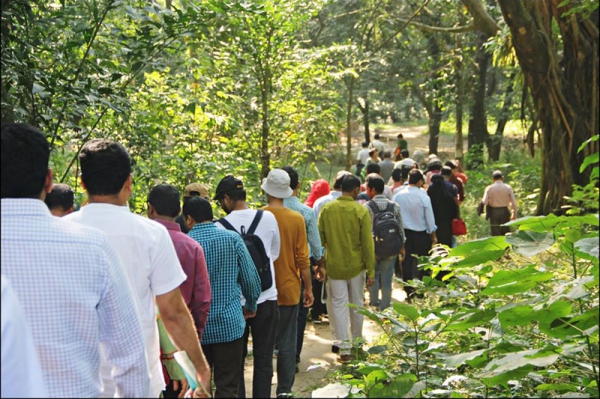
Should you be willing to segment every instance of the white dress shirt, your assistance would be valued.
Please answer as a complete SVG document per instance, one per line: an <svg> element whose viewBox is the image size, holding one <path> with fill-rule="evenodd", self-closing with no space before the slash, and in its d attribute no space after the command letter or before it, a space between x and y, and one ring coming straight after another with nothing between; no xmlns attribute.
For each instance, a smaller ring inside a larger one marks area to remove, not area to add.
<svg viewBox="0 0 600 399"><path fill-rule="evenodd" d="M121 260L124 270L134 294L137 311L141 322L151 378L150 396L158 397L165 386L160 359L159 339L155 309L155 296L165 294L177 288L186 278L178 259L171 239L164 226L144 217L131 213L128 207L101 203L92 203L83 207L78 211L65 216L66 219L98 228L106 233L113 248ZM103 381L110 381L110 377L103 373Z"/></svg>
<svg viewBox="0 0 600 399"><path fill-rule="evenodd" d="M414 186L407 185L402 187L398 193L393 197L393 201L399 204L402 217L404 229L408 229L418 232L426 231L427 233L431 233L437 230L430 198L425 190Z"/></svg>
<svg viewBox="0 0 600 399"><path fill-rule="evenodd" d="M149 379L140 323L136 313L133 296L118 258L101 231L52 216L44 202L37 199L1 199L1 262L2 274L9 278L22 306L33 335L49 395L53 397L98 397L101 392L99 345L104 343L107 350L108 360L114 367L118 395L126 397L144 397L149 395Z"/></svg>

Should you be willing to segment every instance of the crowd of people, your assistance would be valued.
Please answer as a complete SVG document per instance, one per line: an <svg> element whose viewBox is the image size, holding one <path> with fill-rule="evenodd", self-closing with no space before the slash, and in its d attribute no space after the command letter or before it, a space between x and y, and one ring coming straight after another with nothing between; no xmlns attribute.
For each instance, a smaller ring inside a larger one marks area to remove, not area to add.
<svg viewBox="0 0 600 399"><path fill-rule="evenodd" d="M246 397L244 366L251 337L253 357L251 397L270 397L276 355L276 397L291 397L300 359L306 322L329 323L333 337L331 350L339 355L338 362L349 363L362 344L363 316L350 303L363 307L367 290L370 306L382 311L390 306L394 273L404 280L409 303L418 297L409 280L422 279L425 272L417 267L417 256L426 256L435 244L456 246L451 220L459 218L467 178L456 160L444 163L435 156L410 158L407 141L399 134L396 149L387 148L378 135L358 153L356 174L339 170L332 185L324 179L315 180L304 204L298 197L301 186L297 170L291 165L271 170L260 186L269 203L261 209L249 208L244 181L230 174L221 179L211 197L208 186L197 181L186 186L182 198L176 186L158 183L147 194L147 217L132 213L127 205L133 189L130 154L122 144L108 139L92 139L80 151L81 184L87 195L86 203L76 209L73 190L66 184L53 184L49 144L42 132L26 124L3 124L1 129L2 317L2 396L49 397ZM501 224L516 216L516 201L501 172L496 170L481 202L492 225L493 235L506 233ZM184 371L177 360L181 354L186 355L196 372ZM221 209L226 216L216 219L214 209Z"/></svg>

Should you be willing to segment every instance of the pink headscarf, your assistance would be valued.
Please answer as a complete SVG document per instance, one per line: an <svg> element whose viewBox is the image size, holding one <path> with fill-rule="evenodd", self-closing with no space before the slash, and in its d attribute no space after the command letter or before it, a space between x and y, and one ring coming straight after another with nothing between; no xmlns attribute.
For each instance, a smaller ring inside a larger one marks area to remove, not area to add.
<svg viewBox="0 0 600 399"><path fill-rule="evenodd" d="M317 199L330 193L330 185L326 180L322 179L318 179L313 183L310 194L304 204L312 208L314 203Z"/></svg>

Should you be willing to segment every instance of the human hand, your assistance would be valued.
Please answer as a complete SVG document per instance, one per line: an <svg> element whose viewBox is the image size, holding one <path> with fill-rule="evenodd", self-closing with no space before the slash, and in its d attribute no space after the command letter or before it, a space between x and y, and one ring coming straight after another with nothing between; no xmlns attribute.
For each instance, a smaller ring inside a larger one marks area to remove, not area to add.
<svg viewBox="0 0 600 399"><path fill-rule="evenodd" d="M514 212L511 218L511 220L516 220L517 218L516 212L515 214Z"/></svg>
<svg viewBox="0 0 600 399"><path fill-rule="evenodd" d="M367 287L369 287L373 285L374 283L374 277L367 276L369 277L367 277L367 281L366 283Z"/></svg>
<svg viewBox="0 0 600 399"><path fill-rule="evenodd" d="M322 266L317 266L315 270L314 277L315 275L316 280L321 282L325 281L326 277L326 272L324 267Z"/></svg>
<svg viewBox="0 0 600 399"><path fill-rule="evenodd" d="M197 388L193 391L193 397L198 398L211 398L211 391L210 384L211 376L210 369L206 369L197 373L197 378L199 383Z"/></svg>
<svg viewBox="0 0 600 399"><path fill-rule="evenodd" d="M173 380L173 390L176 391L181 387L181 389L178 395L178 398L184 398L189 389L189 385L186 379L181 380Z"/></svg>
<svg viewBox="0 0 600 399"><path fill-rule="evenodd" d="M312 291L312 286L310 290L306 289L304 290L303 299L303 306L305 307L311 307L314 301L314 297Z"/></svg>
<svg viewBox="0 0 600 399"><path fill-rule="evenodd" d="M247 319L255 317L257 313L256 311L251 311L244 307L243 310L244 318Z"/></svg>

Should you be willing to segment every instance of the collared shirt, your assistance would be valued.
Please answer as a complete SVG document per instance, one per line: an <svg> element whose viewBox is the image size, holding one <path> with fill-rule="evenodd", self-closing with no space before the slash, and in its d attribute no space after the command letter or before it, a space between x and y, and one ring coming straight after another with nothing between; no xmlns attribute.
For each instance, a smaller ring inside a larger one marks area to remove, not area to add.
<svg viewBox="0 0 600 399"><path fill-rule="evenodd" d="M104 203L92 203L83 207L78 211L65 216L65 219L98 228L105 232L112 247L118 255L132 290L142 328L151 379L150 396L158 396L164 388L164 381L160 359L159 335L156 321L155 296L166 294L179 287L186 277L182 270L173 245L165 227L139 215L131 213L127 206L120 206ZM112 376L108 374L106 368L102 366L102 375L105 382L105 394L109 394Z"/></svg>
<svg viewBox="0 0 600 399"><path fill-rule="evenodd" d="M382 156L386 148L386 146L383 142L378 139L374 139L369 143L369 147L367 148L375 148L377 149L380 156Z"/></svg>
<svg viewBox="0 0 600 399"><path fill-rule="evenodd" d="M36 199L1 199L1 272L9 278L22 306L32 332L49 395L55 397L97 397L101 395L100 366L100 342L108 349L108 361L120 370L115 379L118 392L123 397L149 397L149 378L142 331L131 291L119 259L101 231L52 216L44 202Z"/></svg>
<svg viewBox="0 0 600 399"><path fill-rule="evenodd" d="M363 148L358 152L357 159L358 163L365 165L366 165L367 161L369 157L369 149L367 148Z"/></svg>
<svg viewBox="0 0 600 399"><path fill-rule="evenodd" d="M393 161L389 159L383 159L378 163L381 169L381 173L380 173L386 185L388 183L391 177L394 166L395 165Z"/></svg>
<svg viewBox="0 0 600 399"><path fill-rule="evenodd" d="M304 219L300 213L284 207L278 208L267 206L262 209L272 212L277 220L281 242L280 255L274 264L276 272L276 281L278 293L278 305L283 306L293 306L299 303L301 287L300 272L301 269L308 269L310 265L309 254L305 223Z"/></svg>
<svg viewBox="0 0 600 399"><path fill-rule="evenodd" d="M266 253L270 260L270 268L273 279L273 283L271 287L261 292L256 304L260 304L266 301L272 301L277 300L277 290L276 286L274 262L278 259L280 251L280 240L279 229L277 221L271 212L265 211L254 233L260 238L263 243ZM253 209L243 209L239 210L234 210L224 218L240 233L242 225L247 232L256 215L257 211ZM225 229L225 227L217 221L215 225L220 228ZM241 305L245 306L245 300L242 295L241 301Z"/></svg>
<svg viewBox="0 0 600 399"><path fill-rule="evenodd" d="M2 274L1 279L1 365L1 397L49 397L30 328L18 299L7 278Z"/></svg>
<svg viewBox="0 0 600 399"><path fill-rule="evenodd" d="M242 307L240 303L240 295L243 294L246 299L246 308L250 311L256 311L257 301L261 291L261 285L259 276L251 257L240 235L235 232L219 228L212 222L197 223L187 234L199 243L204 250L210 281L212 299L210 311L202 340L202 345L231 342L243 336L245 328L245 321Z"/></svg>
<svg viewBox="0 0 600 399"><path fill-rule="evenodd" d="M192 315L200 341L204 330L211 305L211 292L206 262L203 249L195 240L181 232L179 223L158 219L153 220L161 224L166 227L173 243L179 260L183 270L187 277L185 281L179 286L181 294Z"/></svg>
<svg viewBox="0 0 600 399"><path fill-rule="evenodd" d="M309 247L311 256L318 260L322 258L323 254L323 249L318 230L317 219L313 209L301 203L296 196L291 196L283 200L285 206L288 208L298 212L303 216L305 223Z"/></svg>
<svg viewBox="0 0 600 399"><path fill-rule="evenodd" d="M516 216L517 208L516 199L512 188L510 185L506 184L501 180L497 180L490 185L486 187L482 202L486 205L496 208L506 207L511 206Z"/></svg>
<svg viewBox="0 0 600 399"><path fill-rule="evenodd" d="M403 222L404 228L418 232L425 231L431 233L437 230L430 198L425 190L420 188L408 185L403 187L394 197L393 201L399 204Z"/></svg>
<svg viewBox="0 0 600 399"><path fill-rule="evenodd" d="M342 195L342 191L331 191L330 194L329 194L318 199L317 199L313 205L313 209L318 220L320 212L324 205L338 198Z"/></svg>
<svg viewBox="0 0 600 399"><path fill-rule="evenodd" d="M372 236L372 221L367 210L348 196L339 196L337 200L327 203L320 212L318 223L322 242L325 248L325 264L327 275L333 279L340 280L347 280L356 276L365 269L368 276L373 277L375 262L374 244Z"/></svg>
<svg viewBox="0 0 600 399"><path fill-rule="evenodd" d="M393 209L393 213L398 224L400 228L399 232L402 239L402 243L406 242L405 237L404 230L400 208L398 204L390 200L382 194L377 194L372 199L381 211L385 211L389 203L391 203L394 205ZM374 217L373 211L369 205L366 203L362 206L365 206L369 212L371 218L373 221Z"/></svg>

